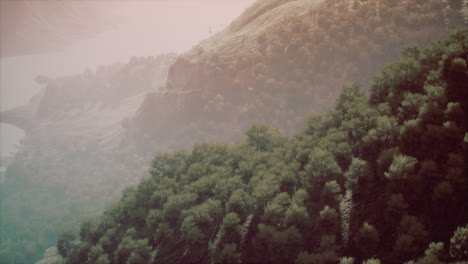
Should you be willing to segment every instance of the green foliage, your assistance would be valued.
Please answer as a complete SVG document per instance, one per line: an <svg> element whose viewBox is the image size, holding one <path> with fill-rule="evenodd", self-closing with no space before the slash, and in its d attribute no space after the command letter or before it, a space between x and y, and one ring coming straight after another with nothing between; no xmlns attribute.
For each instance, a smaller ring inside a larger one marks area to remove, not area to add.
<svg viewBox="0 0 468 264"><path fill-rule="evenodd" d="M148 244L147 239L142 239L136 240L127 234L122 240L114 254L115 263L120 264L131 264L146 263L150 260L151 254L151 248Z"/></svg>
<svg viewBox="0 0 468 264"><path fill-rule="evenodd" d="M69 225L76 226L78 219L96 215L95 210L88 211L83 208L101 208L105 202L114 199L124 185L134 181L146 162L144 157L160 150L191 147L194 142L236 141L254 120L293 133L310 114L324 113L331 108L344 83L353 82L366 86L382 65L394 59L403 47L410 43L425 44L446 34L449 27L465 24L462 0L440 1L436 0L395 1L385 0L349 1L329 0L317 5L306 6L292 21L275 20L264 34L247 34L245 53L228 58L199 47L194 50L202 62L192 67L181 58L174 67L175 71L186 68L196 69L195 74L182 74L188 85L174 89L183 93L173 93L169 90L179 79L170 80L167 92L149 95L134 119L122 122L128 139L119 147L118 155L104 155L95 145L74 147L63 143L71 150L63 151L61 143L58 156L49 156L50 148L37 152L36 141L29 144L34 152L22 154L20 168L26 167L27 181L9 173L6 185L1 187L3 205L1 219L1 258L9 261L18 254L17 262L33 262L41 256L43 249L54 243L59 231ZM446 183L433 183L414 189L419 193L431 193L436 203L460 201L441 197L460 194L459 186L463 186L464 167L455 169L444 163L450 154L460 155L459 134L467 140L466 128L467 98L466 54L467 34L459 30L451 38L424 50L413 46L405 50L400 61L386 67L371 84L370 107L366 94L355 87L348 87L331 115L321 118L317 127L311 126L291 144L300 147L277 154L273 160L269 153L285 142L259 127L250 134L246 148L235 150L231 161L221 164L228 169L215 171L201 161L208 158L201 153L187 160L186 153L160 154L151 170L152 177L163 177L160 183L165 189L155 190L152 180L146 182L145 189L135 191L145 198L147 191L154 195L147 199L130 195L106 221L143 226L151 240L155 235L160 239L176 231L182 221L180 212L209 198L222 201L221 207L237 213L242 221L255 210L263 213L264 206L280 192L293 193L302 187L309 195L307 203L293 208L302 217L290 217L295 224L304 216L314 218L325 204L333 205L328 191L322 196L322 185L334 180L344 190L342 172L346 172L354 157L366 162L371 172L371 179L361 178L355 183L356 175L349 174L349 185L353 185L357 196L373 188L374 180L382 180L393 159L392 150L418 159L415 170L427 158L441 165L437 174L450 175ZM54 79L39 77L37 81L48 86L45 98L37 107L37 118L46 119L86 105L87 94L99 92L97 99L112 107L124 104L117 97L154 89L155 72L163 61L174 61L173 54L167 58L132 58L128 64L101 67L95 72L88 71L78 76ZM181 194L180 186L184 186L184 191L196 194L195 201L174 202L163 208L171 196ZM395 181L391 193L404 193L408 204L417 200ZM253 149L267 155L263 158L282 162L271 162L263 167L261 155L249 153ZM331 162L329 168L318 163L315 154ZM216 154L209 152L213 160L228 154L220 148ZM452 109L444 116L448 103L459 104L458 110ZM414 124L402 130L402 123L415 119ZM98 231L89 242L96 243L101 235ZM450 223L441 232L451 232L454 224ZM58 87L66 91L67 97L57 93ZM108 240L118 240L122 231L116 231L116 237ZM297 4L290 1L273 1L277 3ZM284 163L282 168L274 168L276 163ZM316 148L325 151L325 155L317 153ZM220 41L230 45L238 41ZM439 125L439 121L446 121L447 126ZM52 188L43 182L54 182ZM266 16L274 21L277 15Z"/></svg>
<svg viewBox="0 0 468 264"><path fill-rule="evenodd" d="M365 222L354 237L356 245L361 252L364 256L368 257L374 253L379 246L379 244L380 240L378 232L375 228L374 226L370 225L366 222Z"/></svg>
<svg viewBox="0 0 468 264"><path fill-rule="evenodd" d="M340 259L340 264L353 264L355 263L355 259L351 257L343 257L341 258Z"/></svg>
<svg viewBox="0 0 468 264"><path fill-rule="evenodd" d="M403 256L410 256L412 257L419 253L421 248L427 243L428 232L426 230L425 225L416 218L418 217L405 215L402 218L398 229L399 233L394 246L395 253L399 254Z"/></svg>
<svg viewBox="0 0 468 264"><path fill-rule="evenodd" d="M401 61L386 69L376 79L379 83L368 96L357 86L348 86L338 100L336 108L327 115L310 119L305 126L295 137L287 138L265 126L255 125L246 133L247 139L235 145L197 144L191 152L159 153L152 162L151 176L143 179L137 187L127 188L116 205L108 209L97 223L86 221L81 226L80 241L72 245L66 263L82 263L86 261L108 263L287 263L402 263L413 260L424 264L466 260L466 227L458 227L451 240L450 235L457 227L465 224L467 213L465 209L467 184L466 145L464 138L466 112L459 101L450 102L440 87L447 89L452 73L442 71L446 54L453 52L446 48L457 41L458 32L423 50L412 48L406 50ZM340 212L340 203L345 198L349 212ZM342 232L348 232L350 238L345 240ZM438 88L423 85L438 83ZM340 259L341 253L352 256ZM450 245L449 253L442 245ZM390 15L381 10L381 16Z"/></svg>
<svg viewBox="0 0 468 264"><path fill-rule="evenodd" d="M347 189L351 189L357 184L359 179L362 178L366 179L366 178L370 177L371 173L370 169L366 161L358 158L353 158L350 166L346 172L344 174L345 180L346 178L346 182L345 184Z"/></svg>
<svg viewBox="0 0 468 264"><path fill-rule="evenodd" d="M379 259L371 258L373 259L369 259L363 262L363 264L380 264L382 263Z"/></svg>
<svg viewBox="0 0 468 264"><path fill-rule="evenodd" d="M65 258L70 254L70 251L72 247L72 244L75 239L75 235L72 230L68 229L62 232L59 237L57 241L57 249L60 255Z"/></svg>
<svg viewBox="0 0 468 264"><path fill-rule="evenodd" d="M221 139L232 142L239 139L239 133L248 129L252 122L259 122L283 129L288 133L295 131L309 115L323 113L332 108L333 102L340 94L342 85L350 82L367 85L383 65L396 58L405 45L412 44L424 45L445 35L449 31L446 23L463 25L461 20L452 21L453 14L460 14L459 5L452 7L447 3L436 0L412 1L336 1L332 0L310 5L305 4L303 11L287 21L275 21L282 18L280 10L277 14L274 7L281 9L294 4L287 2L277 2L262 8L262 4L254 5L250 11L257 10L257 15L247 12L225 31L227 36L236 36L252 17L270 11L276 14L264 17L264 26L249 31L253 34L244 36L242 42L232 41L218 43L222 50L235 50L236 56L226 55L218 49L211 51L212 39L195 47L189 56L181 56L174 66L175 71L188 78L180 77L176 74L170 77L169 89L185 90L190 96L154 95L147 101L133 124L143 129L150 139L141 137L140 133L132 133L136 143L147 151L163 146L183 148L196 142L209 142ZM376 102L392 99L389 105L395 108L398 99L408 92L422 91L425 77L420 70L426 66L420 59L425 54L413 45L405 51L403 58L398 64L387 68L375 82L375 92L371 95ZM367 131L364 119L360 125L354 120L349 120L357 136ZM359 106L354 113L374 109ZM192 61L198 61L197 67L187 67Z"/></svg>
<svg viewBox="0 0 468 264"><path fill-rule="evenodd" d="M254 124L251 128L246 131L247 139L248 144L252 147L257 151L265 151L270 150L275 147L274 146L273 144L277 144L278 140L274 137L278 134L273 131L268 127L264 125L258 124Z"/></svg>
<svg viewBox="0 0 468 264"><path fill-rule="evenodd" d="M404 155L396 155L393 160L388 171L388 172L385 173L385 176L390 179L404 179L408 178L408 174L412 171L414 167L417 163L417 159L416 158Z"/></svg>
<svg viewBox="0 0 468 264"><path fill-rule="evenodd" d="M303 252L298 255L296 260L295 263L298 264L316 264L314 263L323 264L327 264L336 263L337 260L338 262L338 258L334 252L330 251L325 251L327 252L310 254L309 253Z"/></svg>
<svg viewBox="0 0 468 264"><path fill-rule="evenodd" d="M336 231L339 225L339 216L337 212L334 208L330 208L329 206L326 206L320 211L319 216L319 221L320 225L326 233L332 233Z"/></svg>
<svg viewBox="0 0 468 264"><path fill-rule="evenodd" d="M468 259L468 225L463 226L457 227L453 236L450 240L450 255L457 260L464 260Z"/></svg>
<svg viewBox="0 0 468 264"><path fill-rule="evenodd" d="M106 204L118 199L124 186L135 182L147 169L148 158L136 152L134 146L120 146L118 151L106 151L102 146L111 146L110 138L99 133L99 120L111 123L115 120L113 128L107 127L102 131L118 130L122 126L129 128L131 124L128 119L121 124L121 111L129 106L123 102L134 96L156 88L175 59L175 54L157 57L135 58L129 62L100 66L93 72L88 71L71 76L53 78L39 77L42 93L36 97L30 121L37 129L28 130L23 141L24 146L18 151L6 172L5 179L0 186L1 211L0 216L0 264L19 263L34 263L41 259L45 249L55 245L61 230L71 227L78 234L81 220L91 218L97 218ZM84 105L99 105L100 110L95 112L83 108ZM115 113L99 119L99 115L106 112L105 108ZM84 128L90 133L77 132L77 123ZM86 119L90 117L87 122L75 122L77 118ZM79 141L70 134L79 133Z"/></svg>
<svg viewBox="0 0 468 264"><path fill-rule="evenodd" d="M445 260L444 244L440 242L438 243L437 243L431 242L425 252L424 257L420 258L417 262L419 264L432 264L441 263L444 258Z"/></svg>
<svg viewBox="0 0 468 264"><path fill-rule="evenodd" d="M219 258L214 262L217 263L231 263L235 264L237 263L241 263L241 259L240 254L237 249L237 245L235 244L225 244L223 248L219 254Z"/></svg>
<svg viewBox="0 0 468 264"><path fill-rule="evenodd" d="M324 183L327 181L336 179L341 172L341 170L337 163L333 154L327 150L319 148L314 148L309 155L309 162L305 169L308 174L306 179L304 179L304 186L312 186L318 183Z"/></svg>

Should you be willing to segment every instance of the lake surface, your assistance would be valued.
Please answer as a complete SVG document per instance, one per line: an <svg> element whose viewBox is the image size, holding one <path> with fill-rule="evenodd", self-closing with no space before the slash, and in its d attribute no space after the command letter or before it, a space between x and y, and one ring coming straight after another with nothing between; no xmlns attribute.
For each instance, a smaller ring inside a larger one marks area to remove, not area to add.
<svg viewBox="0 0 468 264"><path fill-rule="evenodd" d="M10 157L15 154L17 150L21 147L20 140L25 136L24 131L18 128L8 124L0 123L0 167L6 167L7 164L4 164L5 158Z"/></svg>

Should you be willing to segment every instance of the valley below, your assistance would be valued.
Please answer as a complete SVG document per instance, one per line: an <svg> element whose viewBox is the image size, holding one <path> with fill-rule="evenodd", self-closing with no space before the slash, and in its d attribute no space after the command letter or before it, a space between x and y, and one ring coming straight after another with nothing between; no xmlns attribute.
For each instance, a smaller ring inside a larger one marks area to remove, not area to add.
<svg viewBox="0 0 468 264"><path fill-rule="evenodd" d="M174 32L151 18L180 12L180 19L189 21L181 3L170 5L164 2L151 11L147 2L126 13L141 12L143 21L125 23L121 32L107 31L93 39L79 40L62 51L2 59L1 89L9 89L1 99L2 153L0 176L0 263L35 263L44 258L56 263L356 263L399 263L411 260L418 264L466 261L464 253L452 253L451 240L468 220L466 206L466 120L466 18L458 1L385 1L257 0L235 5L224 15L218 14L215 26L205 19L198 21L200 32L191 34L178 23L183 42L166 41ZM213 13L224 4L210 2L203 7ZM103 49L96 48L119 42L124 35L130 39ZM439 215L454 214L444 225ZM201 11L202 6L192 2L188 6ZM151 35L159 28L164 28L158 35ZM228 15L241 14L232 20ZM95 57L93 49L102 51ZM428 262L433 254L436 262Z"/></svg>

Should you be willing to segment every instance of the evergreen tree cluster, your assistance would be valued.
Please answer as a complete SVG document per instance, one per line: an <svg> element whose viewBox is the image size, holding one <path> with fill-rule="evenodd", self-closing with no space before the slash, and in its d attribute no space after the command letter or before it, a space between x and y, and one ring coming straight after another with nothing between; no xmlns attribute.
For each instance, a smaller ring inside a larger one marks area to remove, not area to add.
<svg viewBox="0 0 468 264"><path fill-rule="evenodd" d="M127 187L119 201L107 209L98 220L88 220L81 224L79 238L69 231L62 233L56 245L66 263L279 263L364 263L368 264L385 263L466 263L468 259L467 161L468 79L468 30L464 28L452 32L450 36L423 49L413 46L403 50L400 60L384 67L370 85L369 93L357 85L347 85L337 100L335 108L327 114L310 118L302 129L292 137L286 137L274 129L260 124L253 125L246 133L247 139L233 146L222 144L198 144L189 152L159 153L153 160L149 176L134 187Z"/></svg>

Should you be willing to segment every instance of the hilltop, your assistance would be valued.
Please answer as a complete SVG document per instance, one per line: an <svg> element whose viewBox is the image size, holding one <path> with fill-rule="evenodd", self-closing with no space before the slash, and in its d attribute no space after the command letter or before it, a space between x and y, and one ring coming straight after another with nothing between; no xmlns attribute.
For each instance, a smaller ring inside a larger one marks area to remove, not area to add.
<svg viewBox="0 0 468 264"><path fill-rule="evenodd" d="M188 148L195 142L235 141L241 138L243 132L254 121L270 124L289 134L294 132L308 115L323 113L332 108L343 84L350 82L366 85L378 68L396 57L403 47L410 44L424 45L430 41L444 35L451 26L463 23L462 6L436 1L340 1L285 0L281 1L258 1L250 7L224 30L203 41L187 52L180 55L170 69L165 89L167 93L150 93L130 123L133 130L128 133L133 145L150 154L156 149Z"/></svg>
<svg viewBox="0 0 468 264"><path fill-rule="evenodd" d="M386 66L375 77L366 91L357 85L348 85L343 88L334 108L326 114L310 118L293 137L287 137L271 127L255 124L245 132L246 138L234 145L222 144L198 144L190 150L156 154L149 173L137 186L126 187L119 201L107 208L98 220L82 221L78 238L72 230L64 230L58 238L57 249L66 264L91 263L182 263L355 264L393 264L466 263L468 256L467 166L468 150L467 116L468 112L468 32L467 28L454 31L446 38L434 42L425 48L411 47L404 50L397 61Z"/></svg>
<svg viewBox="0 0 468 264"><path fill-rule="evenodd" d="M6 173L6 181L2 186L2 235L0 256L18 254L27 259L35 259L52 243L63 223L73 224L81 216L94 216L104 204L117 196L124 186L137 182L148 171L147 164L156 152L177 149L190 149L197 142L235 142L244 137L244 133L253 122L266 123L288 135L293 135L310 115L322 114L333 108L344 84L350 82L367 85L382 65L396 59L403 47L412 44L424 45L447 34L450 27L464 23L459 1L404 1L382 0L355 1L333 0L324 1L288 0L277 1L259 0L223 31L200 43L184 54L158 58L134 58L127 64L106 66L97 71L53 79L41 77L37 80L44 84L44 89L25 106L1 113L2 122L7 122L25 129L24 147Z"/></svg>

